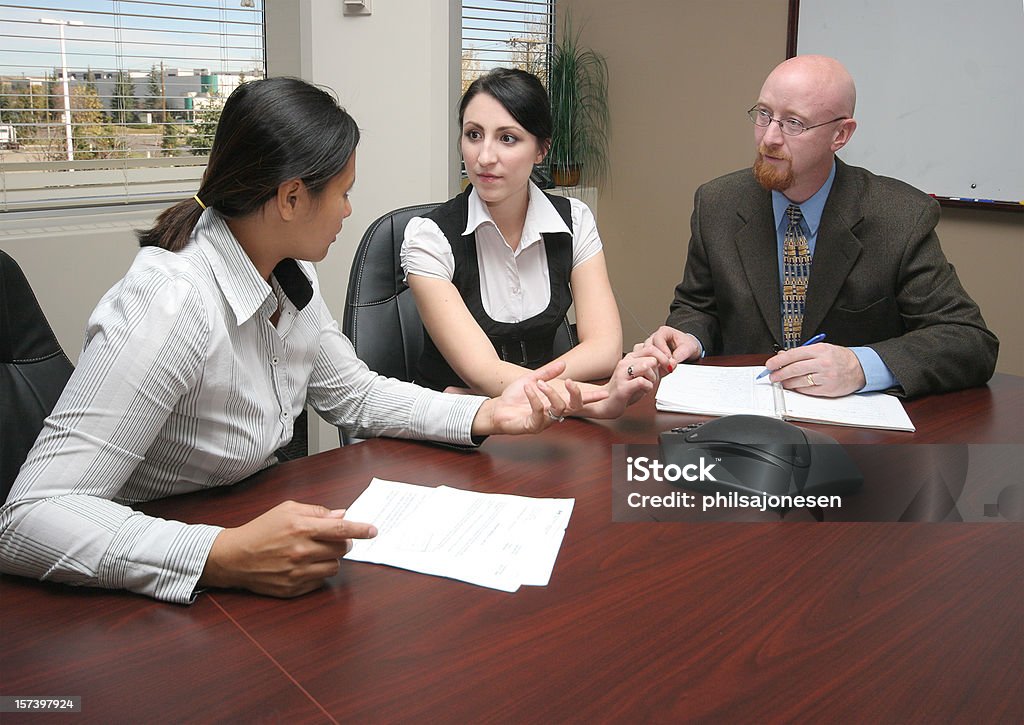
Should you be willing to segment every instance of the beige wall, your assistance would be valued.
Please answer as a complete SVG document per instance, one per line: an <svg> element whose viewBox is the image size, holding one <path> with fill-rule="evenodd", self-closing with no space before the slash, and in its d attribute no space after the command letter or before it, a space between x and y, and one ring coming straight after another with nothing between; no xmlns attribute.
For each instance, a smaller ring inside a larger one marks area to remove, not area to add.
<svg viewBox="0 0 1024 725"><path fill-rule="evenodd" d="M945 253L956 269L964 286L979 305L989 328L1001 339L997 371L1024 376L1024 213L948 208L943 210L938 232Z"/></svg>
<svg viewBox="0 0 1024 725"><path fill-rule="evenodd" d="M636 341L663 322L684 265L693 195L699 183L750 164L753 156L752 127L743 112L754 102L766 72L785 58L788 0L647 0L635 4L616 0L559 0L559 9L571 11L575 25L582 28L583 42L608 57L613 138L611 152L613 183L600 194L600 224L611 276L621 307L625 341ZM1024 268L1024 214L956 209L945 211L938 231L947 254L1001 342L998 370L1024 376L1024 296L1021 291Z"/></svg>

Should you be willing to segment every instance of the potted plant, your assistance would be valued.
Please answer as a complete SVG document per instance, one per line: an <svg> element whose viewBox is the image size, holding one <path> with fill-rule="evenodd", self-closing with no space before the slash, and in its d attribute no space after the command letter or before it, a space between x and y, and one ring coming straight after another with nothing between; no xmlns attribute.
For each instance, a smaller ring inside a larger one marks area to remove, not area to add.
<svg viewBox="0 0 1024 725"><path fill-rule="evenodd" d="M552 178L555 184L561 186L574 186L582 181L585 185L600 185L609 174L608 147L610 120L608 105L608 68L604 56L580 45L580 32L573 29L570 17L566 14L560 39L553 47L550 66L549 91L552 105L553 127L552 142L548 157Z"/></svg>

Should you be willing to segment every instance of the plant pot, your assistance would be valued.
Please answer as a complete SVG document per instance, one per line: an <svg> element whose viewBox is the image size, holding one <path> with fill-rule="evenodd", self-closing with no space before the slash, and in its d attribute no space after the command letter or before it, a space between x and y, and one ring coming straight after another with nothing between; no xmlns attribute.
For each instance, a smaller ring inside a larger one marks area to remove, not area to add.
<svg viewBox="0 0 1024 725"><path fill-rule="evenodd" d="M576 186L580 180L580 169L579 165L571 165L567 166L552 166L552 179L556 186L565 187L569 187Z"/></svg>

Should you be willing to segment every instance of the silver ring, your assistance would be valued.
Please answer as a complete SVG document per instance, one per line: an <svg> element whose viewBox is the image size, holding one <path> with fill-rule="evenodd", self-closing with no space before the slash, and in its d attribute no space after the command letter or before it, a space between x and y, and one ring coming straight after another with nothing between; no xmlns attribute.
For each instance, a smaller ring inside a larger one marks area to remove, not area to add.
<svg viewBox="0 0 1024 725"><path fill-rule="evenodd" d="M634 373L633 368L630 364L627 369L627 374L630 378L634 377Z"/></svg>
<svg viewBox="0 0 1024 725"><path fill-rule="evenodd" d="M816 386L816 384L813 379L812 374L813 373L809 373L805 376L809 386Z"/></svg>
<svg viewBox="0 0 1024 725"><path fill-rule="evenodd" d="M556 422L560 422L564 421L564 416L559 416L554 414L551 408L548 408L546 412L548 416L552 421Z"/></svg>

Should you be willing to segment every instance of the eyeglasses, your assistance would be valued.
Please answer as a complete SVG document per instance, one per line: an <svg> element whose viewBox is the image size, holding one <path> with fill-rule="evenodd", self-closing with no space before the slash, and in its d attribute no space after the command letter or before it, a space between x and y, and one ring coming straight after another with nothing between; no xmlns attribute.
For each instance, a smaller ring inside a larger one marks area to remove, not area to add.
<svg viewBox="0 0 1024 725"><path fill-rule="evenodd" d="M801 121L795 118L781 119L773 118L771 114L766 110L755 105L747 113L752 122L759 127L768 127L773 122L778 124L782 133L791 136L797 136L801 134L805 131L809 130L840 121L849 119L846 117L838 117L829 121L818 124L807 126Z"/></svg>

